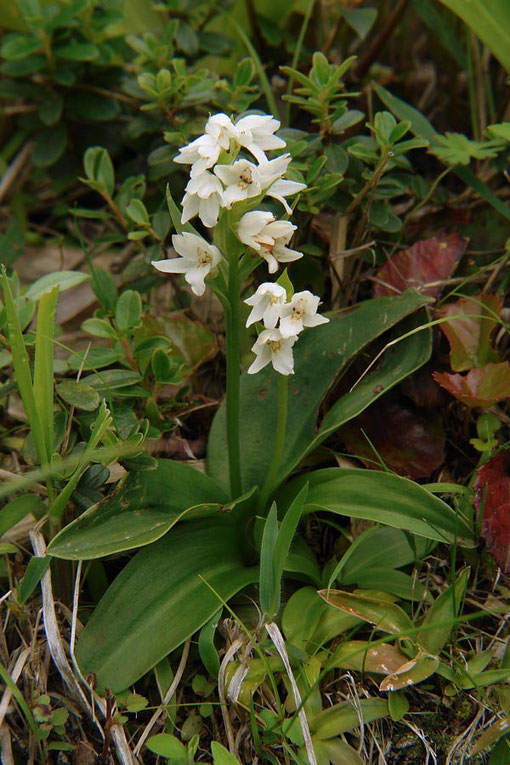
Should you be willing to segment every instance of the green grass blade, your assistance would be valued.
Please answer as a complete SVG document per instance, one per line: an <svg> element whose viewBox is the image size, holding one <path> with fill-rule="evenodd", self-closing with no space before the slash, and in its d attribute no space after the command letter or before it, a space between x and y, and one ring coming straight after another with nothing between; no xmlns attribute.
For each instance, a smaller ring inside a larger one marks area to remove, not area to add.
<svg viewBox="0 0 510 765"><path fill-rule="evenodd" d="M40 418L46 445L46 455L49 460L53 451L54 441L54 392L53 359L54 349L53 342L55 326L55 314L59 290L58 286L45 293L40 297L37 320L35 347L34 380L33 388L36 407Z"/></svg>
<svg viewBox="0 0 510 765"><path fill-rule="evenodd" d="M279 118L279 112L273 92L262 63L255 48L243 29L235 20L231 15L224 14L232 25L248 51L254 62L267 103L270 112L275 118Z"/></svg>
<svg viewBox="0 0 510 765"><path fill-rule="evenodd" d="M15 375L18 387L28 419L34 442L40 462L43 466L48 463L45 437L35 398L29 361L9 282L4 267L1 276L9 334L9 338Z"/></svg>
<svg viewBox="0 0 510 765"><path fill-rule="evenodd" d="M275 585L274 574L274 554L278 533L277 506L273 503L266 520L262 538L260 564L259 592L261 609L268 617L273 616L271 612Z"/></svg>
<svg viewBox="0 0 510 765"><path fill-rule="evenodd" d="M284 569L294 536L301 517L308 490L308 484L305 484L292 503L286 513L281 523L274 548L273 559L273 597L271 605L271 615L276 615L280 608L280 603L281 581Z"/></svg>

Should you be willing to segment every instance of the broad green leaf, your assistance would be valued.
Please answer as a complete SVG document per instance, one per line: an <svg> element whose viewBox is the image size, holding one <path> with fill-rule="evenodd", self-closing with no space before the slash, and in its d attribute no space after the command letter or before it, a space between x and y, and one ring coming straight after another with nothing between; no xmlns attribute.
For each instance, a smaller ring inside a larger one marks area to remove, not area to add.
<svg viewBox="0 0 510 765"><path fill-rule="evenodd" d="M355 640L340 643L330 654L324 651L324 663L329 670L336 668L351 669L388 675L393 673L407 661L407 657L395 646L388 643L375 646L366 641Z"/></svg>
<svg viewBox="0 0 510 765"><path fill-rule="evenodd" d="M412 537L399 529L388 526L371 527L358 536L349 547L330 578L330 584L338 576L343 583L352 584L356 582L356 577L373 568L383 568L390 569L403 567L420 559L434 547L433 543L427 541L422 537Z"/></svg>
<svg viewBox="0 0 510 765"><path fill-rule="evenodd" d="M420 601L423 599L428 602L432 599L425 587L418 579L403 572L389 568L380 567L367 568L359 572L354 576L348 575L341 577L341 585L346 586L355 584L359 587L365 589L379 589L403 599L415 601Z"/></svg>
<svg viewBox="0 0 510 765"><path fill-rule="evenodd" d="M63 153L65 149L67 141L67 130L65 124L61 123L55 126L51 126L44 129L39 133L33 150L31 156L31 160L36 167L48 167L55 163Z"/></svg>
<svg viewBox="0 0 510 765"><path fill-rule="evenodd" d="M490 50L510 75L510 5L507 0L454 0L441 0L441 2L460 17Z"/></svg>
<svg viewBox="0 0 510 765"><path fill-rule="evenodd" d="M340 738L334 738L323 740L317 740L312 737L314 751L317 759L318 765L329 765L330 762L334 765L366 765L366 761L363 760L355 749ZM300 763L310 762L309 761L305 747L304 746L299 749Z"/></svg>
<svg viewBox="0 0 510 765"><path fill-rule="evenodd" d="M318 444L344 424L367 408L373 401L403 379L410 375L428 361L431 351L432 334L429 328L410 335L386 350L375 370L359 380L353 388L339 398L330 408L326 414L317 434L314 445ZM421 325L427 318L420 314L401 324L401 331L403 335Z"/></svg>
<svg viewBox="0 0 510 765"><path fill-rule="evenodd" d="M402 100L393 95L381 85L374 82L373 86L378 96L383 102L399 119L408 120L411 124L410 130L417 136L425 138L433 145L439 134L432 125L422 113ZM504 217L510 220L510 208L485 184L467 167L457 167L453 172Z"/></svg>
<svg viewBox="0 0 510 765"><path fill-rule="evenodd" d="M55 55L60 58L73 61L87 61L96 59L100 54L99 48L92 43L82 42L71 40L70 42L55 47Z"/></svg>
<svg viewBox="0 0 510 765"><path fill-rule="evenodd" d="M117 301L115 312L115 317L117 329L123 332L134 330L141 324L142 303L140 293L134 290L126 290L120 296Z"/></svg>
<svg viewBox="0 0 510 765"><path fill-rule="evenodd" d="M213 765L240 765L239 760L224 747L219 743L214 740L211 744L211 749L213 756Z"/></svg>
<svg viewBox="0 0 510 765"><path fill-rule="evenodd" d="M92 146L86 150L83 161L85 172L89 180L95 183L99 184L101 190L107 193L110 197L113 195L115 184L115 175L112 161L107 150L100 146Z"/></svg>
<svg viewBox="0 0 510 765"><path fill-rule="evenodd" d="M317 410L323 398L341 371L363 347L408 315L427 303L427 299L412 290L401 296L375 299L367 301L332 318L330 322L302 335L295 347L295 374L289 379L289 403L285 450L280 475L281 480L296 466L309 450L319 443L329 433L325 430L317 437L315 430ZM277 404L277 373L267 368L255 375L242 375L240 413L242 438L241 449L243 488L262 484L267 474L272 453L267 447L269 434L273 433ZM229 486L229 473L225 442L225 404L216 413L209 437L208 450L208 473L225 487ZM349 417L357 414L384 391L373 384L370 397L364 387L360 384L362 402L357 408L355 400L350 402ZM402 378L395 376L389 384L394 384Z"/></svg>
<svg viewBox="0 0 510 765"><path fill-rule="evenodd" d="M156 470L131 473L122 487L116 492L90 508L61 531L52 541L48 548L48 554L65 559L92 559L146 545L160 538L182 518L186 520L216 513L222 509L228 500L224 491L207 476L185 464L170 460L160 460Z"/></svg>
<svg viewBox="0 0 510 765"><path fill-rule="evenodd" d="M381 691L397 691L401 689L421 682L434 674L439 665L439 659L435 656L419 654L416 658L403 664L398 671L387 677L382 681L379 687Z"/></svg>
<svg viewBox="0 0 510 765"><path fill-rule="evenodd" d="M399 721L409 711L410 705L408 700L403 692L391 692L388 697L388 703L390 715L393 721Z"/></svg>
<svg viewBox="0 0 510 765"><path fill-rule="evenodd" d="M447 641L464 600L470 573L469 566L459 573L455 583L439 596L427 612L421 624L422 629L419 633L417 639L419 643L426 652L436 655L440 653Z"/></svg>
<svg viewBox="0 0 510 765"><path fill-rule="evenodd" d="M37 495L26 494L15 499L3 507L0 511L0 539L5 534L17 523L30 513L38 515L42 507L41 500Z"/></svg>
<svg viewBox="0 0 510 765"><path fill-rule="evenodd" d="M66 380L56 385L56 393L68 404L84 411L95 411L99 405L100 401L100 395L93 387L89 386L84 383L73 380Z"/></svg>
<svg viewBox="0 0 510 765"><path fill-rule="evenodd" d="M186 746L175 736L167 733L161 733L150 737L147 741L147 748L154 753L167 758L175 765L186 765L188 762Z"/></svg>
<svg viewBox="0 0 510 765"><path fill-rule="evenodd" d="M57 286L41 295L39 302L36 331L34 373L34 396L45 438L47 458L49 460L54 448L54 375L53 370L54 348L53 342L55 330L55 315L59 290Z"/></svg>
<svg viewBox="0 0 510 765"><path fill-rule="evenodd" d="M216 517L178 525L162 539L137 553L114 581L94 611L77 644L76 657L84 675L94 672L99 689L110 688L114 693L131 685L203 625L218 609L222 602L259 577L257 569L244 567L241 552L243 543L238 530L229 520Z"/></svg>
<svg viewBox="0 0 510 765"><path fill-rule="evenodd" d="M128 370L116 369L107 370L84 377L82 381L102 394L106 395L111 391L125 388L134 385L141 380L141 376L136 372Z"/></svg>
<svg viewBox="0 0 510 765"><path fill-rule="evenodd" d="M305 483L309 481L309 490L303 513L327 511L350 517L361 518L402 529L426 538L444 542L457 542L465 546L474 546L473 530L470 524L444 502L413 481L393 474L363 469L328 468L308 473L289 482L277 495L276 500L279 507L286 507Z"/></svg>
<svg viewBox="0 0 510 765"><path fill-rule="evenodd" d="M365 597L364 591L360 590L355 593L331 589L318 591L322 598L331 605L351 615L373 624L377 630L398 635L402 633L406 633L414 627L410 618L400 607L395 604L369 597Z"/></svg>
<svg viewBox="0 0 510 765"><path fill-rule="evenodd" d="M328 708L315 715L310 721L312 735L320 740L332 738L359 727L361 723L360 716L364 724L388 715L388 704L385 699L370 698L361 699L356 707L347 701Z"/></svg>
<svg viewBox="0 0 510 765"><path fill-rule="evenodd" d="M25 571L21 584L19 596L19 602L23 604L26 603L51 563L51 556L37 557L35 556L30 559Z"/></svg>
<svg viewBox="0 0 510 765"><path fill-rule="evenodd" d="M82 329L92 335L98 337L112 339L116 339L116 334L115 330L110 323L105 320L98 318L92 318L85 320L82 324Z"/></svg>
<svg viewBox="0 0 510 765"><path fill-rule="evenodd" d="M34 300L38 300L44 293L50 290L54 287L58 287L61 291L77 286L90 278L88 274L75 271L60 271L42 276L29 286L25 292L25 296Z"/></svg>

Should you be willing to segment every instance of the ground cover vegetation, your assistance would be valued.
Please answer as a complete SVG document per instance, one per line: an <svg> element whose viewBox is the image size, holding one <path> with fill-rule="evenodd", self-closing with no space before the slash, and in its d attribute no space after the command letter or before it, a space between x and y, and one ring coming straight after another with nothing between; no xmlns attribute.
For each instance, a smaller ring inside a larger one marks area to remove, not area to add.
<svg viewBox="0 0 510 765"><path fill-rule="evenodd" d="M0 4L0 164L0 419L1 752L4 763L171 763L343 765L477 762L504 765L510 761L510 662L505 625L510 567L510 492L508 314L510 99L510 9L505 0L343 0L333 3L311 0L16 0Z"/></svg>

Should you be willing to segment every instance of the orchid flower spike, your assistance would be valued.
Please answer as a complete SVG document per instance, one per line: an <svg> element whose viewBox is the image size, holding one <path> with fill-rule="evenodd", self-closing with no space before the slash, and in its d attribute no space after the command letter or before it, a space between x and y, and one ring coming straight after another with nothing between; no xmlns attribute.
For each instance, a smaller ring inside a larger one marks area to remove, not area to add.
<svg viewBox="0 0 510 765"><path fill-rule="evenodd" d="M280 317L279 308L286 302L286 291L284 287L275 283L268 282L260 285L254 294L243 302L253 307L246 323L247 327L258 321L263 321L265 328L274 329Z"/></svg>
<svg viewBox="0 0 510 765"><path fill-rule="evenodd" d="M276 220L272 213L261 211L252 211L243 215L240 220L237 233L240 240L267 261L269 273L275 273L278 269L280 263L288 263L299 259L303 256L300 252L290 249L287 245L291 239L297 227L288 221L284 220Z"/></svg>
<svg viewBox="0 0 510 765"><path fill-rule="evenodd" d="M266 329L261 332L252 348L256 355L256 358L247 371L250 374L255 374L270 363L277 372L283 375L294 374L294 364L292 348L298 337L294 336L285 338L278 329Z"/></svg>
<svg viewBox="0 0 510 765"><path fill-rule="evenodd" d="M159 270L166 273L183 273L186 281L195 295L200 296L204 294L206 286L205 279L212 269L216 267L223 258L218 248L196 234L186 232L172 236L172 245L180 257L156 261L152 261L152 265Z"/></svg>
<svg viewBox="0 0 510 765"><path fill-rule="evenodd" d="M280 330L283 337L287 338L296 336L306 327L314 327L329 322L329 319L321 315L317 314L320 298L314 295L309 291L303 291L294 294L290 302L280 308Z"/></svg>

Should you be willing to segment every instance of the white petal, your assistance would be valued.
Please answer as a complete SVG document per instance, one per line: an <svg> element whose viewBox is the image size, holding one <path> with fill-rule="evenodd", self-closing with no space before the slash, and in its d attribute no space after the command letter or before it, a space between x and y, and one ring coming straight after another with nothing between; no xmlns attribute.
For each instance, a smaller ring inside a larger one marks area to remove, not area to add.
<svg viewBox="0 0 510 765"><path fill-rule="evenodd" d="M215 226L218 220L219 210L219 206L218 196L214 195L206 199L201 200L199 208L199 216L205 226L211 228Z"/></svg>
<svg viewBox="0 0 510 765"><path fill-rule="evenodd" d="M315 314L311 316L307 316L303 318L303 325L306 327L315 327L329 322L328 318L318 314Z"/></svg>
<svg viewBox="0 0 510 765"><path fill-rule="evenodd" d="M156 261L152 261L151 264L158 270L165 273L186 273L190 266L189 261L187 261L181 257L175 258Z"/></svg>
<svg viewBox="0 0 510 765"><path fill-rule="evenodd" d="M249 374L254 374L258 372L267 365L271 362L271 352L269 347L266 345L259 350L255 351L258 355L246 372ZM256 344L252 349L253 351L255 348Z"/></svg>
<svg viewBox="0 0 510 765"><path fill-rule="evenodd" d="M278 262L271 253L267 250L261 249L258 253L268 264L268 269L269 273L276 273L279 267Z"/></svg>
<svg viewBox="0 0 510 765"><path fill-rule="evenodd" d="M264 326L271 329L275 328L277 323L279 319L279 312L276 304L272 304L270 303L265 312L263 317L264 319Z"/></svg>
<svg viewBox="0 0 510 765"><path fill-rule="evenodd" d="M294 373L294 363L292 347L290 344L282 343L280 349L277 351L272 353L272 364L274 369L282 375L289 375Z"/></svg>
<svg viewBox="0 0 510 765"><path fill-rule="evenodd" d="M255 304L248 318L246 323L246 327L250 326L254 323L260 321L263 317L267 308L267 300L266 303L262 302Z"/></svg>
<svg viewBox="0 0 510 765"><path fill-rule="evenodd" d="M293 319L292 316L287 316L282 318L281 317L279 329L281 333L284 338L289 338L289 337L298 335L303 329L303 321L300 319Z"/></svg>
<svg viewBox="0 0 510 765"><path fill-rule="evenodd" d="M182 205L182 210L181 223L185 223L191 219L198 214L200 201L199 197L196 195L190 195L186 193L183 198Z"/></svg>
<svg viewBox="0 0 510 765"><path fill-rule="evenodd" d="M204 268L191 268L185 275L185 281L189 284L191 288L193 293L198 296L202 296L205 291L205 283L204 279L208 272L208 270Z"/></svg>

